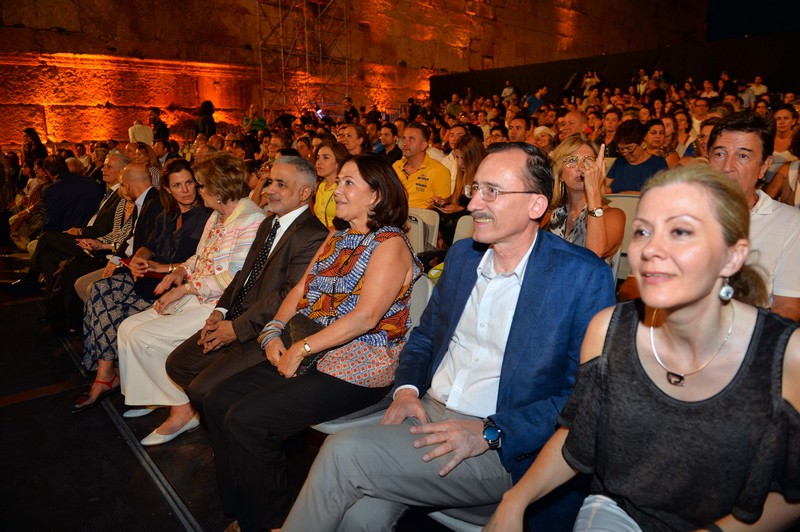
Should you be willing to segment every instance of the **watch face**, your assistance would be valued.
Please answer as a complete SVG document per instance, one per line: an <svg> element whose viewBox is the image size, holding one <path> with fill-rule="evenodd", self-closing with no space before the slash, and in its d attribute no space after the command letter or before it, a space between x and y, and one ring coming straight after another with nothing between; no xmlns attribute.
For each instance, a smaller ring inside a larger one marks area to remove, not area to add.
<svg viewBox="0 0 800 532"><path fill-rule="evenodd" d="M496 427L492 426L485 427L483 432L483 436L486 441L492 442L496 442L500 437L500 429Z"/></svg>

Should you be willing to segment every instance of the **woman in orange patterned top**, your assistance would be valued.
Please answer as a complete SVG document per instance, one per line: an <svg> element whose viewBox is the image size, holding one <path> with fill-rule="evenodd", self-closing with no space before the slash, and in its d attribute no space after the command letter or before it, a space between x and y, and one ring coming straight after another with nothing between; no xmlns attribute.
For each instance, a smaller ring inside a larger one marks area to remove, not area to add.
<svg viewBox="0 0 800 532"><path fill-rule="evenodd" d="M402 230L407 220L407 200L404 188L385 159L372 155L359 155L342 165L334 195L336 206L335 230L321 247L304 277L288 294L272 321L265 326L260 338L267 360L228 379L211 392L206 401L206 413L216 464L218 482L224 513L237 516L241 530L278 529L291 508L291 500L282 445L284 439L308 427L358 410L380 400L391 386L404 336L410 326L408 303L412 285L422 270Z"/></svg>

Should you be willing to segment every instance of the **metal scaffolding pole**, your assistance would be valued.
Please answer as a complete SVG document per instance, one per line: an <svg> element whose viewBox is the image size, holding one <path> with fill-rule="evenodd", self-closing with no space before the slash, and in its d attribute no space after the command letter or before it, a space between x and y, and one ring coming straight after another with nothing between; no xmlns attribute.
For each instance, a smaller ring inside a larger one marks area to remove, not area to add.
<svg viewBox="0 0 800 532"><path fill-rule="evenodd" d="M342 97L349 93L350 55L350 0L258 0L259 55L262 98L265 109L301 113L309 108L313 109L339 103Z"/></svg>

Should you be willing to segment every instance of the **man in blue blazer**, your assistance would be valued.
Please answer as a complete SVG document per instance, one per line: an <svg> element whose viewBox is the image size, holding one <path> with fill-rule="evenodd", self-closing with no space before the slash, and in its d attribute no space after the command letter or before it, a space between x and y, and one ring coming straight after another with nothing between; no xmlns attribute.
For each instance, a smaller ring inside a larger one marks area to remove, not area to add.
<svg viewBox="0 0 800 532"><path fill-rule="evenodd" d="M447 254L444 272L423 315L400 356L392 403L381 424L341 432L330 438L323 447L282 530L389 530L409 505L446 508L480 506L498 502L506 490L523 475L556 427L556 419L573 388L583 334L595 312L614 304L613 283L609 267L589 251L538 229L551 197L553 179L549 160L543 151L523 143L494 144L477 171L469 208L474 220L474 238L456 243ZM567 488L529 510L529 524L533 530L571 530L582 496Z"/></svg>

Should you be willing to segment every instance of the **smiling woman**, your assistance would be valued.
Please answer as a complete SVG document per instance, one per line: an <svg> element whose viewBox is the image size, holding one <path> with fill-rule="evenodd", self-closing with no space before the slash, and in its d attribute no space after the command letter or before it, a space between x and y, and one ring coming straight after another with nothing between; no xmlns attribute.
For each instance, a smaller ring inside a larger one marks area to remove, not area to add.
<svg viewBox="0 0 800 532"><path fill-rule="evenodd" d="M359 155L342 165L334 193L336 205L335 231L330 235L315 256L302 281L289 292L273 320L265 326L259 338L267 360L241 372L212 389L205 402L224 512L237 515L242 530L279 528L291 506L291 494L287 484L285 459L281 450L284 439L310 426L356 411L380 400L391 385L405 334L410 325L408 303L412 285L421 273L421 266L403 232L408 210L404 188L383 156Z"/></svg>
<svg viewBox="0 0 800 532"><path fill-rule="evenodd" d="M746 523L758 530L783 530L800 517L800 460L796 452L800 430L800 334L792 323L755 306L766 303L765 281L745 261L748 252L749 208L739 187L706 165L694 165L659 174L642 191L628 255L646 308L633 301L603 310L592 320L583 343L575 390L560 417L561 428L551 438L521 481L507 493L487 529L493 532L519 529L526 506L580 472L593 475L592 485L573 530L735 529Z"/></svg>

